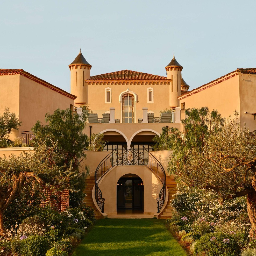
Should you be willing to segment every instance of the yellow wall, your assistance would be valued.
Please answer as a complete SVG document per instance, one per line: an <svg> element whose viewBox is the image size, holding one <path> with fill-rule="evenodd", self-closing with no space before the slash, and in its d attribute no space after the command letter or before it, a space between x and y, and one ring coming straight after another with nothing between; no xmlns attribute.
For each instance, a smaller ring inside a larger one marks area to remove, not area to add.
<svg viewBox="0 0 256 256"><path fill-rule="evenodd" d="M15 75L5 76L0 76L0 115L2 115L7 107L9 109L11 113L15 113L16 116L19 117L19 91L20 75ZM16 137L18 133L16 130L11 138Z"/></svg>
<svg viewBox="0 0 256 256"><path fill-rule="evenodd" d="M94 175L95 171L101 160L102 160L111 152L107 151L98 152L90 151L86 151L86 158L82 161L81 165L80 170L85 171L85 167L86 165L88 169L89 167L89 171L90 175Z"/></svg>
<svg viewBox="0 0 256 256"><path fill-rule="evenodd" d="M23 76L20 76L20 97L19 104L20 102L19 111L19 117L22 122L22 125L19 130L22 131L26 130L31 131L32 127L38 120L45 124L45 114L48 113L52 114L56 109L66 109L70 107L70 104L73 104L73 100L38 83L27 78Z"/></svg>
<svg viewBox="0 0 256 256"><path fill-rule="evenodd" d="M248 74L240 74L240 98L241 102L240 109L241 121L241 125L246 124L246 127L250 129L251 131L256 130L256 120L254 120L254 116L250 114L252 113L256 113L256 103L255 105L256 99L256 75ZM249 112L246 115L245 112Z"/></svg>
<svg viewBox="0 0 256 256"><path fill-rule="evenodd" d="M239 77L238 75L215 85L211 87L206 89L187 97L180 100L181 105L185 102L185 109L191 108L195 108L208 107L210 111L214 109L219 111L223 117L228 118L229 116L234 117L234 110L240 112L240 106L239 83ZM184 114L181 118L184 119Z"/></svg>
<svg viewBox="0 0 256 256"><path fill-rule="evenodd" d="M89 137L90 126L92 126L92 133L98 134L99 133L103 133L107 131L115 131L120 133L126 140L129 144L131 142L133 137L138 133L144 131L150 131L156 134L161 134L162 132L162 128L167 126L176 128L180 130L182 130L182 124L180 123L138 123L134 124L124 123L117 123L113 124L109 123L88 123L85 128L85 132Z"/></svg>
<svg viewBox="0 0 256 256"><path fill-rule="evenodd" d="M23 153L28 153L29 151L29 153L33 152L33 148L31 147L13 147L11 148L0 148L0 156L1 158L6 157L7 157L7 158L11 156L11 155L18 156Z"/></svg>
<svg viewBox="0 0 256 256"><path fill-rule="evenodd" d="M88 103L89 107L93 112L98 114L98 117L102 117L102 114L110 110L110 106L115 108L115 119L121 119L121 104L119 101L119 95L128 89L138 95L138 101L135 105L135 122L137 123L139 118L143 118L143 113L142 108L148 107L148 111L153 111L158 118L160 115L160 111L169 108L169 82L161 82L164 84L156 84L159 82L152 82L152 84L127 84L122 84L123 82L119 84L108 85L108 83L96 84L91 84L91 83L87 85L88 89ZM105 103L105 88L111 88L112 95L112 103ZM147 88L153 88L154 103L147 103Z"/></svg>

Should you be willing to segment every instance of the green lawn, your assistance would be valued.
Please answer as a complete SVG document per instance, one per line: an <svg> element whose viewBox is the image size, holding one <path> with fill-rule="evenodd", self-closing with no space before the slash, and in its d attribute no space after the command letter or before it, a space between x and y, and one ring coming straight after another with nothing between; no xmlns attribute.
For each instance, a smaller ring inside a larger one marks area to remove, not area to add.
<svg viewBox="0 0 256 256"><path fill-rule="evenodd" d="M141 256L146 255L168 255L187 256L186 252L184 251L166 228L164 224L164 220L150 219L103 219L97 221L95 225L92 229L86 236L73 254L73 256L92 255L103 255L101 256L109 255L113 256L137 255Z"/></svg>

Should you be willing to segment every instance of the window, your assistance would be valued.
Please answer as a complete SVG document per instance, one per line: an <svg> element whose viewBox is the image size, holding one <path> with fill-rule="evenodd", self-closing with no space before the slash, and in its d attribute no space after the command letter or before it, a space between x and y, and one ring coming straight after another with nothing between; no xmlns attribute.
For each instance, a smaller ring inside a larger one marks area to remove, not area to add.
<svg viewBox="0 0 256 256"><path fill-rule="evenodd" d="M134 96L131 94L127 93L122 95L122 123L133 123L134 121Z"/></svg>
<svg viewBox="0 0 256 256"><path fill-rule="evenodd" d="M181 103L181 110L185 110L185 102L183 103Z"/></svg>
<svg viewBox="0 0 256 256"><path fill-rule="evenodd" d="M153 88L148 88L147 91L147 103L153 103L154 102L153 95Z"/></svg>
<svg viewBox="0 0 256 256"><path fill-rule="evenodd" d="M111 88L105 88L105 103L111 103Z"/></svg>

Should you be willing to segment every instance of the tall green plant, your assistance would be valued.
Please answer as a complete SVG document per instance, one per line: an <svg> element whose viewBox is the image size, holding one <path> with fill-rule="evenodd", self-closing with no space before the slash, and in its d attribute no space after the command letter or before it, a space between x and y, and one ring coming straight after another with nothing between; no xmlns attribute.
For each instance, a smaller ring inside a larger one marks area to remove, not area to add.
<svg viewBox="0 0 256 256"><path fill-rule="evenodd" d="M184 182L187 186L208 189L216 192L221 200L226 200L247 195L247 204L248 214L251 224L251 236L256 237L256 143L255 134L250 133L249 130L241 126L237 119L224 122L217 113L209 117L208 113L203 111L193 109L184 121L185 127L185 134L176 131L172 145L173 154L169 166L171 173L175 174L177 178Z"/></svg>
<svg viewBox="0 0 256 256"><path fill-rule="evenodd" d="M21 124L21 123L14 113L10 113L9 109L7 108L6 107L5 111L1 117L0 115L0 147L6 147L10 145L11 143L9 136L12 130L17 130Z"/></svg>
<svg viewBox="0 0 256 256"><path fill-rule="evenodd" d="M51 146L56 143L56 153L62 156L59 160L54 163L58 166L61 167L63 171L63 175L67 177L67 186L69 189L71 194L70 199L71 206L77 206L82 201L84 194L83 195L85 174L79 170L80 163L85 156L85 150L88 146L88 139L84 132L87 116L88 118L88 109L84 107L80 115L68 109L64 110L57 109L52 115L48 114L46 116L46 125L37 122L33 128L34 136L34 145L37 146L44 142L47 146Z"/></svg>

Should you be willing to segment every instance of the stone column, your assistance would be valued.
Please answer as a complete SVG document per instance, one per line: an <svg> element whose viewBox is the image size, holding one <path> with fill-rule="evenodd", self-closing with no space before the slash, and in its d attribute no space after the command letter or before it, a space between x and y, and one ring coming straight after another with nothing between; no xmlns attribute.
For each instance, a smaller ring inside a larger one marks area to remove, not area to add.
<svg viewBox="0 0 256 256"><path fill-rule="evenodd" d="M176 107L175 110L175 123L181 123L181 108L180 107Z"/></svg>
<svg viewBox="0 0 256 256"><path fill-rule="evenodd" d="M148 117L147 112L148 114L148 108L142 108L143 112L143 119L142 123L148 123Z"/></svg>
<svg viewBox="0 0 256 256"><path fill-rule="evenodd" d="M110 122L108 123L115 123L115 108L110 108Z"/></svg>

